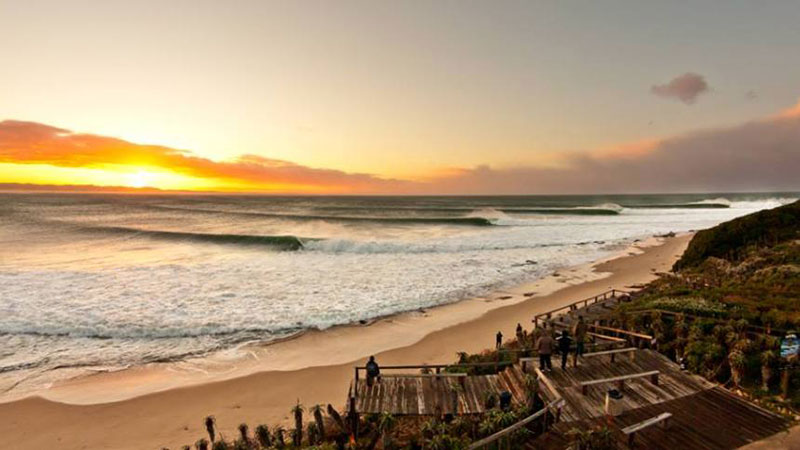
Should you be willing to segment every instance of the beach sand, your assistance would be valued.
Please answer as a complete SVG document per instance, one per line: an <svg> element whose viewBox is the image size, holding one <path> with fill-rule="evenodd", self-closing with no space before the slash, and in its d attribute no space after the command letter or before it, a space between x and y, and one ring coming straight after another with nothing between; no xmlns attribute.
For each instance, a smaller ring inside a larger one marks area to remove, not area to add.
<svg viewBox="0 0 800 450"><path fill-rule="evenodd" d="M312 332L272 345L252 345L239 350L235 358L228 358L225 354L176 364L160 364L84 377L57 384L33 397L0 403L0 430L15 449L144 449L177 448L194 442L205 435L202 422L205 415L213 414L223 435L233 437L238 423L247 422L252 428L259 424L289 423L289 409L298 401L307 406L330 403L340 409L344 404L354 365L374 353L380 364L452 363L459 351L476 352L493 346L495 333L499 330L508 338L513 337L517 323L530 330L533 315L598 294L611 288L624 289L651 281L658 272L666 272L685 249L692 235L640 242L619 257L584 266L565 269L550 277L483 297L430 309L383 318L368 325L353 325Z"/></svg>

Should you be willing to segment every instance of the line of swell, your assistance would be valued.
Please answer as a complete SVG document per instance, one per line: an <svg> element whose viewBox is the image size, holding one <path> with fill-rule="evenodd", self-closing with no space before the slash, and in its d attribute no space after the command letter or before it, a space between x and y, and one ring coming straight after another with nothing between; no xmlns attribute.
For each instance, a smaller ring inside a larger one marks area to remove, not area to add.
<svg viewBox="0 0 800 450"><path fill-rule="evenodd" d="M263 235L220 234L151 230L126 227L96 226L85 226L80 229L111 234L141 235L149 237L168 240L208 242L222 244L249 245L258 245L267 246L281 250L299 250L303 248L303 239L290 235L277 235L273 236Z"/></svg>
<svg viewBox="0 0 800 450"><path fill-rule="evenodd" d="M593 207L561 207L557 206L539 207L515 207L511 208L495 207L488 205L477 205L473 207L423 207L395 206L387 207L386 209L402 211L410 211L428 213L432 212L451 213L473 213L488 209L506 213L536 214L557 215L616 215L620 212L611 208ZM350 212L365 211L373 211L379 207L373 206L369 207L351 206L317 206L313 209L323 211L346 211ZM436 220L451 220L449 217Z"/></svg>
<svg viewBox="0 0 800 450"><path fill-rule="evenodd" d="M219 210L170 207L162 206L156 208L200 213L232 215L255 217L263 217L299 221L322 221L333 222L362 223L419 224L437 224L471 226L494 226L493 220L481 217L383 217L335 216L300 214L269 213L261 212Z"/></svg>
<svg viewBox="0 0 800 450"><path fill-rule="evenodd" d="M637 205L625 206L629 208L642 209L721 209L730 208L730 204L720 203L689 203L685 204L651 204Z"/></svg>

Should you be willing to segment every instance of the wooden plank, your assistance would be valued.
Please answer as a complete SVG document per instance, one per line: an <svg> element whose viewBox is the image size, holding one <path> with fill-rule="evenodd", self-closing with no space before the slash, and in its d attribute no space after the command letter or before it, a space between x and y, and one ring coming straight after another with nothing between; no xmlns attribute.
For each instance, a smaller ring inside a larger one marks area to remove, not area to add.
<svg viewBox="0 0 800 450"><path fill-rule="evenodd" d="M586 357L592 357L606 355L611 355L613 354L637 352L639 350L635 347L626 347L628 348L616 349L589 353L585 353L581 356Z"/></svg>
<svg viewBox="0 0 800 450"><path fill-rule="evenodd" d="M666 412L659 415L633 425L626 427L621 430L626 435L635 433L641 430L651 426L658 423L665 421L672 417L671 413Z"/></svg>
<svg viewBox="0 0 800 450"><path fill-rule="evenodd" d="M593 324L588 324L586 325L597 330L610 331L615 333L627 335L638 338L650 340L653 339L653 336L643 334L617 328L610 327L597 325Z"/></svg>
<svg viewBox="0 0 800 450"><path fill-rule="evenodd" d="M481 448L496 441L501 438L525 426L534 420L545 415L554 408L559 407L563 405L563 398L550 403L540 410L533 414L521 420L510 426L472 444L468 448L468 450L473 450Z"/></svg>
<svg viewBox="0 0 800 450"><path fill-rule="evenodd" d="M616 342L620 342L624 343L627 342L626 339L617 337L609 336L587 331L587 335L600 339L610 341Z"/></svg>
<svg viewBox="0 0 800 450"><path fill-rule="evenodd" d="M441 373L437 374L389 374L380 376L383 378L453 378L466 377L469 375L465 373Z"/></svg>

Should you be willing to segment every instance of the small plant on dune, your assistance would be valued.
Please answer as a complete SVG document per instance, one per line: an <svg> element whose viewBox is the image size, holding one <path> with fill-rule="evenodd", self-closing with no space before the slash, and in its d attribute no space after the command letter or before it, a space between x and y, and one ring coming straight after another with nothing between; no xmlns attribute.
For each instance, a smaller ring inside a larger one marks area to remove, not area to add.
<svg viewBox="0 0 800 450"><path fill-rule="evenodd" d="M739 349L735 349L729 353L728 358L729 363L734 384L738 387L740 386L743 377L744 371L746 364L746 358L744 352Z"/></svg>
<svg viewBox="0 0 800 450"><path fill-rule="evenodd" d="M266 448L271 446L271 438L270 434L269 429L266 425L261 424L256 427L255 432L255 438L260 446Z"/></svg>
<svg viewBox="0 0 800 450"><path fill-rule="evenodd" d="M390 413L386 412L381 414L379 419L378 426L381 436L383 449L387 449L390 448L392 443L391 440L391 432L397 424L396 418Z"/></svg>
<svg viewBox="0 0 800 450"><path fill-rule="evenodd" d="M293 435L293 442L296 447L300 447L302 443L303 433L303 416L304 408L300 403L298 398L296 405L293 407L291 412L293 413L295 422L295 427Z"/></svg>
<svg viewBox="0 0 800 450"><path fill-rule="evenodd" d="M308 423L306 432L309 445L314 446L317 444L320 439L319 433L318 429L316 425L312 423Z"/></svg>
<svg viewBox="0 0 800 450"><path fill-rule="evenodd" d="M209 442L205 439L204 438L199 440L195 443L195 446L196 450L208 450Z"/></svg>
<svg viewBox="0 0 800 450"><path fill-rule="evenodd" d="M275 430L275 436L276 446L279 448L285 448L286 444L285 442L285 438L284 434L285 432L284 428L279 426Z"/></svg>
<svg viewBox="0 0 800 450"><path fill-rule="evenodd" d="M311 411L314 417L319 434L320 438L324 439L326 435L325 432L324 419L323 414L323 410L321 405L318 404L311 408Z"/></svg>
<svg viewBox="0 0 800 450"><path fill-rule="evenodd" d="M249 439L248 434L249 428L247 424L246 423L242 423L238 426L238 430L240 434L240 440L244 442L245 443L249 443Z"/></svg>
<svg viewBox="0 0 800 450"><path fill-rule="evenodd" d="M204 421L205 427L209 436L210 441L213 443L215 440L215 420L214 416L207 416Z"/></svg>
<svg viewBox="0 0 800 450"><path fill-rule="evenodd" d="M766 350L761 355L761 361L762 365L761 369L762 379L762 387L765 391L769 391L769 384L772 377L773 371L773 366L777 358L775 352L771 350Z"/></svg>
<svg viewBox="0 0 800 450"><path fill-rule="evenodd" d="M220 441L215 441L213 445L212 446L212 450L228 450L229 448L228 444L223 440L218 440Z"/></svg>

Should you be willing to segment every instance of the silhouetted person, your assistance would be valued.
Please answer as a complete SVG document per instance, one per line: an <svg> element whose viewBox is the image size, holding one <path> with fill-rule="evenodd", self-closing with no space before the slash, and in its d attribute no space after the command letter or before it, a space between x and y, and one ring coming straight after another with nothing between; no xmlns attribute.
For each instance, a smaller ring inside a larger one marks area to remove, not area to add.
<svg viewBox="0 0 800 450"><path fill-rule="evenodd" d="M567 331L568 330L562 330L560 337L557 339L559 351L561 355L561 366L562 370L566 369L567 359L571 345L572 341Z"/></svg>
<svg viewBox="0 0 800 450"><path fill-rule="evenodd" d="M552 369L551 357L554 347L554 341L548 332L544 332L537 342L536 348L539 355L540 363L540 370L544 371L548 371Z"/></svg>
<svg viewBox="0 0 800 450"><path fill-rule="evenodd" d="M496 349L500 349L502 345L502 341L503 335L501 331L498 331L496 335Z"/></svg>
<svg viewBox="0 0 800 450"><path fill-rule="evenodd" d="M374 356L370 356L368 361L366 365L367 384L370 388L373 384L375 379L380 379L380 370L379 366L376 362Z"/></svg>

